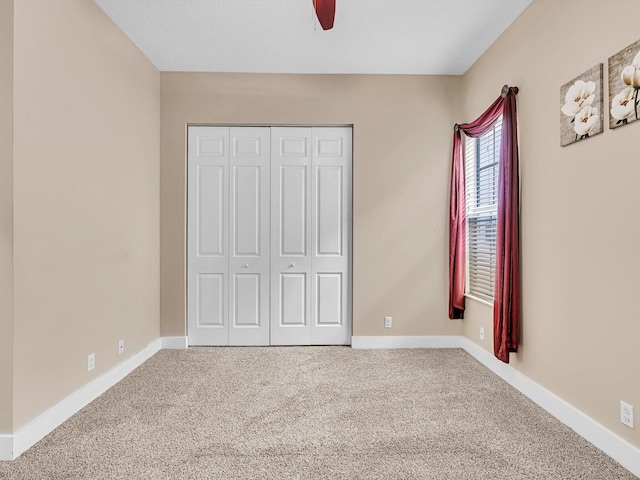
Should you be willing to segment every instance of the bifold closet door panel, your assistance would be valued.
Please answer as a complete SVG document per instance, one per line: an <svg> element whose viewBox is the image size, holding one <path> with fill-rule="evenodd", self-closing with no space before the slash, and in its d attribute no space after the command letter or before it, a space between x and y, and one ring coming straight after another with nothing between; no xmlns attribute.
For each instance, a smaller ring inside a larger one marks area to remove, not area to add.
<svg viewBox="0 0 640 480"><path fill-rule="evenodd" d="M188 178L188 242L187 277L188 333L190 345L228 345L229 319L228 291L229 269L228 259L229 243L229 214L228 197L229 175L229 127L189 127L187 160Z"/></svg>
<svg viewBox="0 0 640 480"><path fill-rule="evenodd" d="M350 344L351 338L350 277L351 245L351 217L352 129L348 128L314 127L312 131L312 210L311 215L312 225L311 252L311 302L312 306L311 343L315 345L341 344Z"/></svg>
<svg viewBox="0 0 640 480"><path fill-rule="evenodd" d="M230 132L230 200L229 231L230 235L229 256L229 345L269 345L270 332L269 330L270 244L270 129L266 127L231 127Z"/></svg>
<svg viewBox="0 0 640 480"><path fill-rule="evenodd" d="M297 127L271 127L271 325L271 345L309 345L311 341L311 318L310 291L311 255L311 128Z"/></svg>

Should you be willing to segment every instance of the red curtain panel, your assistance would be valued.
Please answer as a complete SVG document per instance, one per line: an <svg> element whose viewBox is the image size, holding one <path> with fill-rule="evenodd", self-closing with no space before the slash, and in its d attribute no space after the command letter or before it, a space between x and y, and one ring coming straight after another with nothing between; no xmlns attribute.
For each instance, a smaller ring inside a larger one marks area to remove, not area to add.
<svg viewBox="0 0 640 480"><path fill-rule="evenodd" d="M464 317L464 300L466 257L465 236L466 238L464 158L462 150L462 131L470 138L477 138L488 132L496 120L502 115L502 141L499 171L496 273L494 299L494 355L504 362L509 363L509 353L517 350L519 339L520 308L519 269L519 168L516 107L517 87L505 88L502 95L476 120L467 124L456 125L454 129L450 202L449 275L449 319L460 319Z"/></svg>
<svg viewBox="0 0 640 480"><path fill-rule="evenodd" d="M449 264L449 319L464 319L465 299L464 295L465 287L466 249L465 243L466 231L465 177L464 159L462 153L462 143L461 134L457 124L454 131L453 150L453 157L451 178L450 201Z"/></svg>
<svg viewBox="0 0 640 480"><path fill-rule="evenodd" d="M313 0L315 11L318 19L323 29L324 30L328 30L333 28L335 15L336 0Z"/></svg>
<svg viewBox="0 0 640 480"><path fill-rule="evenodd" d="M520 213L519 200L519 161L515 93L513 87L505 98L503 109L503 122L501 158L499 169L496 274L494 300L494 355L504 362L509 364L509 352L516 352L519 344L520 308L519 217Z"/></svg>

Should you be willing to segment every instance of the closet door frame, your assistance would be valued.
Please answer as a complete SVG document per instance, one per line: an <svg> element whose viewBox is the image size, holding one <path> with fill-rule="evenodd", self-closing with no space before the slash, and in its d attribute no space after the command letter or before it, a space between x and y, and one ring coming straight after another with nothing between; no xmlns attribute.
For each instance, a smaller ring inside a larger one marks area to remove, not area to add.
<svg viewBox="0 0 640 480"><path fill-rule="evenodd" d="M224 294L225 301L222 308L223 324L215 327L226 329L227 341L213 341L194 332L193 318L197 309L195 298L197 287L197 273L192 264L192 252L196 245L196 214L193 210L194 169L189 160L189 152L196 148L195 141L192 137L192 129L213 127L230 129L248 127L269 128L278 127L332 129L348 129L348 145L350 155L348 169L348 175L344 178L346 194L344 199L346 203L346 224L348 229L344 242L348 257L348 265L346 273L346 303L343 299L346 316L346 334L341 336L339 341L315 341L300 343L296 345L327 344L350 345L353 332L353 140L353 125L263 125L249 124L245 125L217 124L188 124L186 130L187 140L186 165L187 181L186 202L187 223L185 227L186 251L186 267L185 290L187 301L185 315L185 325L188 346L229 346L229 324L232 320L231 310L230 273L228 264L224 274L225 279ZM228 158L225 165L226 183L224 187L227 198L224 213L225 229L228 234L230 226L230 206L229 202L230 174L230 162ZM316 280L311 278L316 275L316 269L309 271L308 288L317 289ZM223 241L228 256L231 248L229 235ZM228 157L230 145L227 140L225 147ZM269 322L271 326L275 320L270 312ZM318 308L310 300L308 308ZM274 345L270 332L268 344ZM273 203L268 206L273 217ZM271 266L271 281L273 281L273 266ZM315 184L311 193L315 195ZM309 145L310 150L316 146ZM269 187L274 185L272 180ZM268 309L272 312L272 305Z"/></svg>

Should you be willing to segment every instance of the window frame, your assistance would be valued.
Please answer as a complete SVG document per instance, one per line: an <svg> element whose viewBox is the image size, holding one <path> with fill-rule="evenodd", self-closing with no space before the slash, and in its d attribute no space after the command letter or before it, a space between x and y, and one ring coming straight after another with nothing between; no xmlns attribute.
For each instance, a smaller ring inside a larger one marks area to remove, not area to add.
<svg viewBox="0 0 640 480"><path fill-rule="evenodd" d="M470 228L469 219L493 217L495 222L488 227L496 232L497 228L498 191L502 122L502 115L494 123L490 130L482 136L476 139L465 136L464 160L465 170L465 220L466 224L465 247L466 256L465 275L465 296L492 307L494 306L495 286L496 246L497 237L492 239L493 251L488 254L494 257L489 267L489 283L491 291L491 297L474 289L471 280L470 264L473 260L470 243ZM480 201L480 195L488 191L483 188L478 188L481 180L480 175L490 168L496 169L495 176L488 175L490 180L494 182L494 190L488 189L494 193L494 202L490 204L478 205ZM493 160L490 164L480 166L480 156L481 141L489 136L492 136Z"/></svg>

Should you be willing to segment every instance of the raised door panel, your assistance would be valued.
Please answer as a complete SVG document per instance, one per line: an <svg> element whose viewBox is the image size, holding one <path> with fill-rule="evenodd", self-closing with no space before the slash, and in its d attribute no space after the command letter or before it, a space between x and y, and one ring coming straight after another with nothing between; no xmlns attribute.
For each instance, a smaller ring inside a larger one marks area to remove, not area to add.
<svg viewBox="0 0 640 480"><path fill-rule="evenodd" d="M187 164L188 172L188 213L187 314L189 345L227 345L229 325L228 288L229 271L228 266L228 242L229 219L228 213L229 151L229 129L221 127L189 127Z"/></svg>
<svg viewBox="0 0 640 480"><path fill-rule="evenodd" d="M343 309L343 301L345 300L343 296L343 272L335 273L316 273L316 309L315 316L317 325L324 325L339 326L343 325L344 320Z"/></svg>
<svg viewBox="0 0 640 480"><path fill-rule="evenodd" d="M211 326L220 327L224 327L223 309L226 302L225 299L226 294L225 281L225 276L222 274L209 274L205 273L196 275L197 300L196 321L197 327L207 327Z"/></svg>
<svg viewBox="0 0 640 480"><path fill-rule="evenodd" d="M308 169L306 165L298 166L285 166L280 166L280 178L279 184L280 196L278 204L279 208L280 236L280 256L306 256L308 240L307 236L308 212L307 196L308 198L307 185Z"/></svg>
<svg viewBox="0 0 640 480"><path fill-rule="evenodd" d="M301 326L303 327L307 325L307 273L282 273L280 276L280 316L278 319L280 325L285 326Z"/></svg>
<svg viewBox="0 0 640 480"><path fill-rule="evenodd" d="M229 267L231 278L230 291L230 322L229 345L268 345L270 334L269 326L270 260L270 153L270 130L265 127L232 127L230 131L231 156L230 207L230 244Z"/></svg>
<svg viewBox="0 0 640 480"><path fill-rule="evenodd" d="M261 274L235 274L233 290L234 292L234 300L233 323L234 327L259 327L261 323L261 297L260 293L261 287Z"/></svg>
<svg viewBox="0 0 640 480"><path fill-rule="evenodd" d="M310 345L311 311L310 297L311 274L311 128L272 127L271 132L271 204L271 345Z"/></svg>
<svg viewBox="0 0 640 480"><path fill-rule="evenodd" d="M234 197L232 217L234 226L233 239L234 256L239 257L259 257L261 253L261 233L263 229L261 214L261 190L265 188L261 181L263 166L234 166L234 183L233 187Z"/></svg>
<svg viewBox="0 0 640 480"><path fill-rule="evenodd" d="M225 222L225 210L226 204L224 196L226 190L224 183L226 170L224 166L205 166L197 165L196 170L196 206L197 218L195 227L197 231L197 257L213 256L222 257L226 254L224 239L226 235Z"/></svg>
<svg viewBox="0 0 640 480"><path fill-rule="evenodd" d="M311 270L312 285L311 294L312 309L311 328L311 344L349 344L351 339L351 311L350 298L351 278L350 274L351 256L351 208L352 132L350 128L314 127L312 131L312 204L311 213L313 226Z"/></svg>
<svg viewBox="0 0 640 480"><path fill-rule="evenodd" d="M315 254L321 256L342 256L346 239L344 234L343 181L343 165L336 166L318 166L316 170L316 211L315 220L316 250Z"/></svg>

